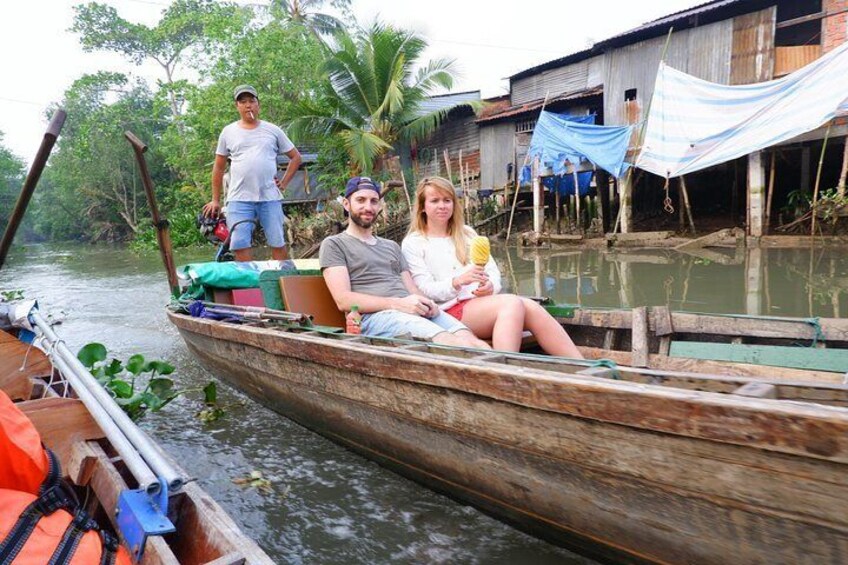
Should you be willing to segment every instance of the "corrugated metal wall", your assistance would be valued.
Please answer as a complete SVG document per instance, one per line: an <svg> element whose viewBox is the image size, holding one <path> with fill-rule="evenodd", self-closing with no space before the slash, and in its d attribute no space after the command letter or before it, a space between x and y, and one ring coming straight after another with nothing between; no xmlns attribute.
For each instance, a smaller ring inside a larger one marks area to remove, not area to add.
<svg viewBox="0 0 848 565"><path fill-rule="evenodd" d="M603 56L598 56L593 58L542 72L536 75L520 79L512 83L511 100L511 105L518 105L537 100L544 99L547 94L553 97L566 93L578 91L602 84L603 76L598 67L602 64Z"/></svg>
<svg viewBox="0 0 848 565"><path fill-rule="evenodd" d="M508 121L480 127L480 148L481 168L480 187L485 188L503 187L508 182L507 173L507 164L513 161L513 136L515 129L515 123Z"/></svg>
<svg viewBox="0 0 848 565"><path fill-rule="evenodd" d="M636 89L640 107L645 110L652 95L657 71L666 40L663 36L614 50L607 54L604 85L604 121L606 125L623 125L628 123L625 102L625 91ZM734 20L730 19L672 34L665 60L672 67L709 81L729 84L731 53Z"/></svg>

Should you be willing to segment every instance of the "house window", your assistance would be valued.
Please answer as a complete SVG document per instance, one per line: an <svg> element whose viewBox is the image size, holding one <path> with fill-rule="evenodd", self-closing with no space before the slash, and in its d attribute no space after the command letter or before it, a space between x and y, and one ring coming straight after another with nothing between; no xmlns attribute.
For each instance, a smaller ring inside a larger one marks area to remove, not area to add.
<svg viewBox="0 0 848 565"><path fill-rule="evenodd" d="M822 20L824 16L821 0L795 0L780 2L777 7L777 21L775 33L775 59L774 76L779 77L799 69L820 57L822 53Z"/></svg>
<svg viewBox="0 0 848 565"><path fill-rule="evenodd" d="M624 96L625 102L631 102L636 100L637 98L637 89L635 88L631 88L633 89L629 89L625 90L625 94Z"/></svg>
<svg viewBox="0 0 848 565"><path fill-rule="evenodd" d="M515 127L516 133L524 133L531 132L534 130L537 120L538 119L532 119L524 120L516 122Z"/></svg>

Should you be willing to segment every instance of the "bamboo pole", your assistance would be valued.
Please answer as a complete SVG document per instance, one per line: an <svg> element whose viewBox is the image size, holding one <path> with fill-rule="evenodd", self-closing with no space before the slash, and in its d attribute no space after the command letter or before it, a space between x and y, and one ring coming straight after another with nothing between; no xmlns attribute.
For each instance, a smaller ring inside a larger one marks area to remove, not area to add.
<svg viewBox="0 0 848 565"><path fill-rule="evenodd" d="M555 194L555 211L556 233L561 235L561 197L559 188L557 187Z"/></svg>
<svg viewBox="0 0 848 565"><path fill-rule="evenodd" d="M845 197L846 193L846 177L848 177L848 136L845 139L845 144L843 154L843 160L839 180L837 186L837 196L841 199Z"/></svg>
<svg viewBox="0 0 848 565"><path fill-rule="evenodd" d="M636 149L640 150L643 143L649 117L655 93L653 92L647 107L636 145ZM612 234L616 233L622 217L622 210L625 204L621 196L621 192L619 192L619 209ZM661 55L660 64L664 62L673 32L674 28L672 25L669 30ZM635 167L631 166L628 170L626 176L625 183L632 181ZM631 194L635 186L634 182L630 187ZM632 197L626 204L631 206Z"/></svg>
<svg viewBox="0 0 848 565"><path fill-rule="evenodd" d="M831 129L831 124L829 122L825 135L819 161L811 207L812 214L811 231L811 236L814 237L817 223L817 214L815 208L817 203L824 157Z"/></svg>
<svg viewBox="0 0 848 565"><path fill-rule="evenodd" d="M696 230L691 209L689 198L688 191L685 181L684 175L680 175L680 186L683 197L684 203L690 226L691 226L692 234L696 235Z"/></svg>
<svg viewBox="0 0 848 565"><path fill-rule="evenodd" d="M516 183L515 194L511 210L506 239L508 243L513 223L514 215L520 190L518 179L518 170L517 167L515 173ZM540 110L540 114L543 112L546 106L550 92L548 91L543 102L543 104ZM525 158L521 168L527 165L529 157L529 151ZM516 142L514 136L514 146ZM517 158L517 152L515 154Z"/></svg>
<svg viewBox="0 0 848 565"><path fill-rule="evenodd" d="M770 217L772 205L775 180L776 158L776 151L773 150L771 153L769 178L767 200L766 199L765 222L765 226L764 233L770 233Z"/></svg>
<svg viewBox="0 0 848 565"><path fill-rule="evenodd" d="M446 148L443 151L443 155L446 167L446 171L448 180L452 183L452 174L450 161L449 152Z"/></svg>

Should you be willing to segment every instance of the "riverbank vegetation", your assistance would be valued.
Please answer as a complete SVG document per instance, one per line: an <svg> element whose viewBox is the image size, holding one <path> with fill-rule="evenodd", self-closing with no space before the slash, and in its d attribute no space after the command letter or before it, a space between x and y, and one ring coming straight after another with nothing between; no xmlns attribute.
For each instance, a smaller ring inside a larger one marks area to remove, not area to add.
<svg viewBox="0 0 848 565"><path fill-rule="evenodd" d="M106 51L119 54L134 65L155 62L161 71L154 84L125 73L104 71L79 77L48 112L63 106L69 117L32 205L28 225L31 240L132 241L137 249L153 246L156 240L133 155L122 134L129 129L148 144L147 160L163 214L170 220L174 246L194 245L204 241L195 227L195 217L210 195L210 174L217 137L223 127L237 118L231 98L235 84L253 83L261 94L261 118L284 126L298 146L315 148L318 158L309 173L336 195L350 174L367 173L380 177L398 142L411 143L432 131L448 110L423 115L420 104L430 95L451 87L454 72L451 60L423 61L426 40L414 33L378 22L361 29L354 21L349 0L272 1L270 5L248 7L211 0L177 0L164 10L156 26L147 26L123 19L115 8L94 2L77 5L70 28L86 51ZM286 211L292 216L289 237L303 243L333 230L341 218L333 206L323 206L318 219L313 207ZM10 166L12 187L23 167L0 152L2 174ZM0 198L11 189L0 183Z"/></svg>

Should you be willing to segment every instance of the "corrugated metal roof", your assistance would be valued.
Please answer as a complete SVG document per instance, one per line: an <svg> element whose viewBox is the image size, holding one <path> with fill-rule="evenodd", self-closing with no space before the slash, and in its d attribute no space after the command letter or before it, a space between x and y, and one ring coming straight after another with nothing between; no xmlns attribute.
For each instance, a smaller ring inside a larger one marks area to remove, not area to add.
<svg viewBox="0 0 848 565"><path fill-rule="evenodd" d="M477 123L489 122L533 111L539 109L545 104L545 100L541 99L521 105L509 107L499 112L477 119ZM547 100L547 104L551 104L564 101L575 100L602 95L603 93L603 87L599 86L584 90L570 93L555 97Z"/></svg>
<svg viewBox="0 0 848 565"><path fill-rule="evenodd" d="M731 11L734 15L757 10L765 6L774 4L776 0L712 0L675 13L667 15L606 39L594 44L591 48L570 54L519 72L509 77L510 81L533 75L545 70L577 62L602 53L608 47L624 45L652 37L666 32L669 27L691 18L709 14L718 16L717 12L724 11ZM696 25L702 25L708 22L700 22ZM695 27L691 25L684 27Z"/></svg>
<svg viewBox="0 0 848 565"><path fill-rule="evenodd" d="M479 102L481 99L480 90L470 91L433 96L422 102L416 115L421 116L426 115L436 111L441 110L465 103L472 102Z"/></svg>

